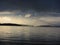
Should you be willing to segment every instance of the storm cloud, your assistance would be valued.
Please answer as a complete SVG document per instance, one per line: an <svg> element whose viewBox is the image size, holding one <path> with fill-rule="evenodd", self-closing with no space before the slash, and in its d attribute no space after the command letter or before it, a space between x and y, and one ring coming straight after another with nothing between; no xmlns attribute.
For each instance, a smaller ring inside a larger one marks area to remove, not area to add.
<svg viewBox="0 0 60 45"><path fill-rule="evenodd" d="M0 17L9 17L10 18L10 17L17 17L13 19L19 20L19 19L21 20L21 19L26 19L26 22L28 22L29 25L31 23L31 24L36 24L36 25L39 25L39 24L48 24L49 23L49 24L53 24L54 23L55 24L56 23L56 24L60 22L59 19L60 19L60 0L0 0ZM18 17L19 19L17 19ZM20 19L20 18L22 18ZM24 21L25 22L25 20ZM28 19L28 20L27 19ZM58 20L58 21L57 20ZM20 22L19 23L20 23ZM27 23L26 23L27 24Z"/></svg>
<svg viewBox="0 0 60 45"><path fill-rule="evenodd" d="M59 7L60 2L59 4L60 0L0 0L0 11L7 10L20 10L24 11L29 10L42 11L59 11L60 9L60 5Z"/></svg>

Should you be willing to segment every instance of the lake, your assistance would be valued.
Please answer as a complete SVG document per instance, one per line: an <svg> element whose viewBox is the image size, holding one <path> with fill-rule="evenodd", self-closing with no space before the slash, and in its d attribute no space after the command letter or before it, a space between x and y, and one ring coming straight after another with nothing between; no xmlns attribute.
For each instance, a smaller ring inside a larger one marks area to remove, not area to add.
<svg viewBox="0 0 60 45"><path fill-rule="evenodd" d="M33 45L37 44L38 45L42 44L46 45L51 44L60 44L60 28L52 27L29 27L25 26L27 27L23 26L0 26L0 45Z"/></svg>

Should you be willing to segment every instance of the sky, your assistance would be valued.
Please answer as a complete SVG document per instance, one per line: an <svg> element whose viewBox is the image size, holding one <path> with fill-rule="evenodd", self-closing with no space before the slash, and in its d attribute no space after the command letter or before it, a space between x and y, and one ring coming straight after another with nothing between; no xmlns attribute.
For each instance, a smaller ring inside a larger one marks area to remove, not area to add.
<svg viewBox="0 0 60 45"><path fill-rule="evenodd" d="M47 25L45 24L54 25L59 25L60 23L60 19L59 21L60 17L60 0L0 0L0 23L15 23L22 24L35 25Z"/></svg>

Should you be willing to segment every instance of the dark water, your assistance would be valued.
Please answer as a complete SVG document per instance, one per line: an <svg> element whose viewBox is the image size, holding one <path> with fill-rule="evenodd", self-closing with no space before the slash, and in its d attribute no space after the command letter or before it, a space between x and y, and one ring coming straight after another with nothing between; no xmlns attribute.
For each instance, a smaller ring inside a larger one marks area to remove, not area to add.
<svg viewBox="0 0 60 45"><path fill-rule="evenodd" d="M20 26L22 27L14 26L0 26L0 45L38 45L42 44L47 45L52 44L50 45L54 44L55 45L60 44L60 28L48 27L26 27Z"/></svg>

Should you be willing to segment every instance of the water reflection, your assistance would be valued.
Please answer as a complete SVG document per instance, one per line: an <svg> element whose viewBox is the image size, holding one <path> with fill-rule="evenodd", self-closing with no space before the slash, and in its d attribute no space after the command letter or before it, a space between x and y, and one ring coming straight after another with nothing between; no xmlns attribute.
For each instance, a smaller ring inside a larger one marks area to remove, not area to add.
<svg viewBox="0 0 60 45"><path fill-rule="evenodd" d="M29 36L29 28L25 27L17 27L13 26L15 27L6 26L2 26L1 28L0 26L0 39L3 39L7 41L12 40L28 40ZM27 29L27 30L26 31L26 29Z"/></svg>
<svg viewBox="0 0 60 45"><path fill-rule="evenodd" d="M48 28L44 27L46 28L40 27L25 27L21 26L21 27L16 26L18 27L14 26L0 26L0 41L11 42L19 42L19 43L23 41L25 43L27 40L27 43L41 43L42 41L42 45L44 43L45 44L52 43L56 44L59 40L60 42L60 28Z"/></svg>

